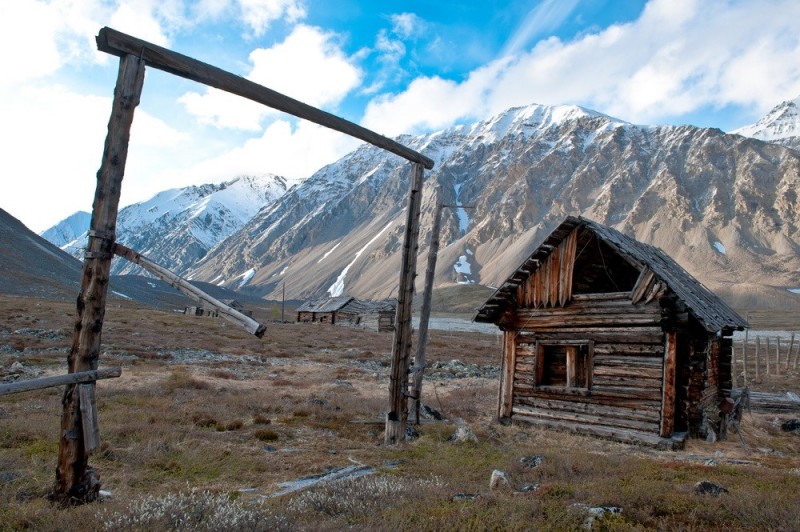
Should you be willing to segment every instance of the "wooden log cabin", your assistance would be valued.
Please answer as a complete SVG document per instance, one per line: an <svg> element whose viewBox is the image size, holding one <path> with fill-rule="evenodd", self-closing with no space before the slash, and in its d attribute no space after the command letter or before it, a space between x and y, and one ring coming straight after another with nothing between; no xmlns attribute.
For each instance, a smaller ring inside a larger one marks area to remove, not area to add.
<svg viewBox="0 0 800 532"><path fill-rule="evenodd" d="M297 322L309 322L328 323L339 326L367 329L379 332L390 332L394 331L397 300L393 299L377 301L358 300L349 296L339 296L303 303L297 310Z"/></svg>
<svg viewBox="0 0 800 532"><path fill-rule="evenodd" d="M643 243L587 218L567 217L479 309L474 321L497 324L504 332L498 416L501 421L520 421L662 448L681 448L687 436L714 438L725 434L725 414L730 410L732 333L748 326L740 316L659 249Z"/></svg>
<svg viewBox="0 0 800 532"><path fill-rule="evenodd" d="M354 298L350 296L337 296L314 301L307 301L297 308L297 322L314 322L335 324L337 320L337 316L340 310Z"/></svg>

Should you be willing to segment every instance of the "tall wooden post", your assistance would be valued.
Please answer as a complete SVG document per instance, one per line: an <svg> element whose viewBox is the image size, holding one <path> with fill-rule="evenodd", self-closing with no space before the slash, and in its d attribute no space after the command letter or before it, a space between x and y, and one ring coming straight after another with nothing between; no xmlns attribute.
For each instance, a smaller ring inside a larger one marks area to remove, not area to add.
<svg viewBox="0 0 800 532"><path fill-rule="evenodd" d="M144 62L132 55L123 55L121 59L101 165L98 172L89 239L85 256L81 287L77 300L77 318L74 329L71 350L68 356L68 372L73 373L97 369L105 307L121 187L127 157L131 126L135 108L139 102L144 79ZM66 385L62 402L63 406L59 454L54 491L55 497L65 502L86 502L96 500L100 485L98 478L88 466L88 458L92 449L86 447L84 431L87 425L83 417L94 411L94 405L81 405L80 397L91 398L93 393L79 393L78 385Z"/></svg>
<svg viewBox="0 0 800 532"><path fill-rule="evenodd" d="M412 304L418 247L420 207L424 172L423 164L414 163L408 202L401 271L399 284L398 305L392 355L392 364L390 378L390 406L386 419L384 444L395 444L402 440L406 430L408 399L408 374L412 337Z"/></svg>
<svg viewBox="0 0 800 532"><path fill-rule="evenodd" d="M441 216L444 205L437 200L434 215L430 245L427 261L426 273L417 343L417 351L412 370L413 378L413 383L411 396L413 408L415 415L415 425L420 423L420 412L421 394L424 371L426 363L426 351L429 321L431 311L432 293L438 252L440 243Z"/></svg>

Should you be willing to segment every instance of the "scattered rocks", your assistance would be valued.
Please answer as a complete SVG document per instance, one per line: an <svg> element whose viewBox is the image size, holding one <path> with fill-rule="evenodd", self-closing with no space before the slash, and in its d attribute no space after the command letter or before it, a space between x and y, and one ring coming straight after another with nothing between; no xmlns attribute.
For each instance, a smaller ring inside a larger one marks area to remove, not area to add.
<svg viewBox="0 0 800 532"><path fill-rule="evenodd" d="M495 469L493 470L490 478L489 489L494 490L504 488L510 488L510 484L507 473L504 471Z"/></svg>
<svg viewBox="0 0 800 532"><path fill-rule="evenodd" d="M438 411L423 403L420 406L420 417L428 419L433 419L439 421L443 420L444 416Z"/></svg>
<svg viewBox="0 0 800 532"><path fill-rule="evenodd" d="M451 501L457 502L458 501L473 501L479 498L480 494L457 493L451 497Z"/></svg>
<svg viewBox="0 0 800 532"><path fill-rule="evenodd" d="M411 425L407 425L404 437L405 441L412 441L418 439L420 435L418 431L415 427Z"/></svg>
<svg viewBox="0 0 800 532"><path fill-rule="evenodd" d="M0 484L10 484L19 477L15 472L9 471L0 471Z"/></svg>
<svg viewBox="0 0 800 532"><path fill-rule="evenodd" d="M525 484L520 487L518 491L519 493L523 493L534 492L539 491L541 487L540 484Z"/></svg>
<svg viewBox="0 0 800 532"><path fill-rule="evenodd" d="M400 460L394 459L390 459L388 460L384 460L382 464L382 467L390 469L396 469L400 466L401 462Z"/></svg>
<svg viewBox="0 0 800 532"><path fill-rule="evenodd" d="M588 507L587 510L589 514L585 521L584 520L583 528L588 530L592 529L596 520L601 520L613 515L617 515L623 512L623 508L612 506L597 506L593 507Z"/></svg>
<svg viewBox="0 0 800 532"><path fill-rule="evenodd" d="M716 467L717 465L717 461L714 459L708 459L704 461L704 465L710 467Z"/></svg>
<svg viewBox="0 0 800 532"><path fill-rule="evenodd" d="M490 365L483 366L476 364L471 364L463 362L457 359L454 359L448 362L433 362L426 370L425 378L433 380L452 379L458 379L471 377L488 378L499 378L499 367Z"/></svg>
<svg viewBox="0 0 800 532"><path fill-rule="evenodd" d="M781 428L782 431L795 433L800 434L800 419L793 419L782 423Z"/></svg>
<svg viewBox="0 0 800 532"><path fill-rule="evenodd" d="M527 456L520 458L520 463L529 468L535 468L540 466L544 462L544 457L540 455L533 455L531 456Z"/></svg>
<svg viewBox="0 0 800 532"><path fill-rule="evenodd" d="M717 496L724 493L729 493L729 491L725 488L707 480L703 480L696 483L694 487L695 494L703 495L708 494Z"/></svg>
<svg viewBox="0 0 800 532"><path fill-rule="evenodd" d="M471 429L462 421L457 427L455 431L448 440L455 443L472 442L477 443L478 441L477 437Z"/></svg>

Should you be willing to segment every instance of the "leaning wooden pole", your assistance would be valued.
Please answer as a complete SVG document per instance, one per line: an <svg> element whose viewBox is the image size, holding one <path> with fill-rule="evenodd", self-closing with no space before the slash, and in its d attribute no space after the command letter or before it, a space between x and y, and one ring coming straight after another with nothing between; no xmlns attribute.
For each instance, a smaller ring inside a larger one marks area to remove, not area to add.
<svg viewBox="0 0 800 532"><path fill-rule="evenodd" d="M123 55L121 59L101 165L97 175L97 182L87 248L85 255L80 292L77 299L77 315L71 348L68 358L68 372L74 373L97 369L105 308L121 187L127 157L131 126L135 108L139 102L145 74L144 64L134 55ZM100 486L99 479L88 465L89 451L84 442L82 410L86 416L88 404L81 406L79 396L92 397L93 393L78 393L78 386L95 386L70 384L66 386L62 401L63 405L59 454L54 491L55 497L63 502L84 502L96 500Z"/></svg>
<svg viewBox="0 0 800 532"><path fill-rule="evenodd" d="M437 201L433 219L430 244L427 262L426 273L417 342L417 349L413 367L411 371L413 384L411 395L415 424L420 424L420 411L422 384L426 362L426 351L429 321L431 310L433 285L439 247L441 219L443 204Z"/></svg>
<svg viewBox="0 0 800 532"><path fill-rule="evenodd" d="M407 209L407 214L398 297L398 305L392 355L392 364L390 378L390 406L386 419L384 440L386 444L395 444L403 440L405 432L408 413L408 373L412 340L412 303L416 273L416 265L418 246L420 208L424 171L423 164L414 163Z"/></svg>
<svg viewBox="0 0 800 532"><path fill-rule="evenodd" d="M207 304L215 308L222 317L240 326L260 339L266 331L266 326L245 315L208 294L181 277L129 248L117 243L112 252L140 266L144 269L172 286L195 301L201 304Z"/></svg>

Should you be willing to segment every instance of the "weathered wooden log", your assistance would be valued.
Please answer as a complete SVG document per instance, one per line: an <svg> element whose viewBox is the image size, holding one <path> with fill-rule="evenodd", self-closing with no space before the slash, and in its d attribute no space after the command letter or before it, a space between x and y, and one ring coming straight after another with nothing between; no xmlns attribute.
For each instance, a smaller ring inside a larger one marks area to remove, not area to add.
<svg viewBox="0 0 800 532"><path fill-rule="evenodd" d="M433 286L439 246L439 238L442 212L444 205L437 200L433 218L428 256L419 327L417 338L417 351L411 371L413 375L411 396L412 402L412 409L415 414L415 425L420 423L420 409L423 378L426 361L426 351L429 321L431 310Z"/></svg>
<svg viewBox="0 0 800 532"><path fill-rule="evenodd" d="M525 317L521 315L517 320L516 325L518 329L542 330L556 327L567 328L593 326L598 327L643 326L660 324L662 320L660 314L614 314L606 313L597 315L583 314L569 314L554 316Z"/></svg>
<svg viewBox="0 0 800 532"><path fill-rule="evenodd" d="M623 344L644 344L656 346L658 350L663 350L664 340L664 334L659 329L658 333L645 334L639 331L635 331L624 333L610 333L605 329L594 329L594 332L578 332L573 329L566 329L556 332L538 332L534 333L521 331L517 341L519 345L527 344L532 345L539 341L556 341L567 340L594 341L596 346L604 344L618 345Z"/></svg>
<svg viewBox="0 0 800 532"><path fill-rule="evenodd" d="M619 344L601 343L597 342L594 351L596 355L605 355L628 356L632 358L639 357L650 357L663 356L663 345L649 344Z"/></svg>
<svg viewBox="0 0 800 532"><path fill-rule="evenodd" d="M433 161L397 142L356 124L306 104L248 80L208 64L104 26L96 38L98 50L121 57L127 54L142 58L148 66L228 92L354 137L379 147L429 169L433 168Z"/></svg>
<svg viewBox="0 0 800 532"><path fill-rule="evenodd" d="M519 397L516 401L519 405L547 409L555 411L562 411L587 414L598 416L606 416L612 418L624 418L645 423L649 423L657 425L660 421L660 411L657 405L642 409L638 404L635 408L622 406L587 402L571 401L525 397Z"/></svg>
<svg viewBox="0 0 800 532"><path fill-rule="evenodd" d="M99 442L100 438L96 403L95 388L95 383L78 384L83 436L85 451L90 456L99 446Z"/></svg>
<svg viewBox="0 0 800 532"><path fill-rule="evenodd" d="M80 292L77 303L77 316L68 363L69 373L75 373L97 369L103 323L121 187L127 158L130 131L135 109L139 102L144 79L144 62L139 60L137 50L136 55L121 54L119 69L101 164L98 174L88 244L84 262ZM64 500L91 501L96 499L100 485L96 476L87 474L88 457L82 433L83 429L79 395L73 385L67 385L62 402L63 406L58 462L54 489L55 497Z"/></svg>
<svg viewBox="0 0 800 532"><path fill-rule="evenodd" d="M116 378L121 375L121 367L92 370L55 376L32 379L24 381L5 384L0 384L0 396L29 391L68 384L89 383L93 382L99 379Z"/></svg>
<svg viewBox="0 0 800 532"><path fill-rule="evenodd" d="M515 406L513 410L514 415L520 415L555 421L562 421L575 422L590 425L602 425L643 431L657 433L659 425L657 421L644 422L622 417L616 417L612 415L594 415L586 413L550 410L527 406Z"/></svg>
<svg viewBox="0 0 800 532"><path fill-rule="evenodd" d="M684 439L666 439L652 433L615 427L594 425L586 425L564 421L547 420L523 415L514 415L515 422L524 422L539 426L560 430L566 430L576 433L609 439L625 443L645 445L661 449L677 449L682 447Z"/></svg>
<svg viewBox="0 0 800 532"><path fill-rule="evenodd" d="M403 440L405 436L408 409L408 373L412 340L412 303L416 273L416 263L418 251L420 209L424 174L423 164L413 164L409 194L402 260L398 292L397 324L394 336L390 377L390 405L386 417L386 425L384 437L385 444L395 444Z"/></svg>
<svg viewBox="0 0 800 532"><path fill-rule="evenodd" d="M662 407L660 429L660 436L665 437L671 436L674 431L676 402L677 343L677 335L675 331L669 331L666 336L665 357L664 362L662 382Z"/></svg>
<svg viewBox="0 0 800 532"><path fill-rule="evenodd" d="M663 368L663 357L637 356L622 356L614 354L606 355L602 354L594 356L594 364L595 368L605 366L624 368L635 368L639 367L658 368Z"/></svg>
<svg viewBox="0 0 800 532"><path fill-rule="evenodd" d="M651 379L659 381L663 378L663 366L626 367L620 366L595 365L593 373L594 377L615 377L635 379L639 378L644 379Z"/></svg>
<svg viewBox="0 0 800 532"><path fill-rule="evenodd" d="M181 277L122 244L116 243L113 252L117 255L126 259L140 266L147 271L168 283L172 286L198 303L206 304L215 308L222 317L240 326L260 339L265 333L267 327L211 296Z"/></svg>
<svg viewBox="0 0 800 532"><path fill-rule="evenodd" d="M598 393L593 390L588 394L585 390L580 393L570 393L564 390L551 390L520 383L519 385L515 383L514 387L516 399L523 398L529 398L533 400L554 400L594 404L635 409L653 410L659 417L661 406L661 399L655 400L638 398L615 394Z"/></svg>

